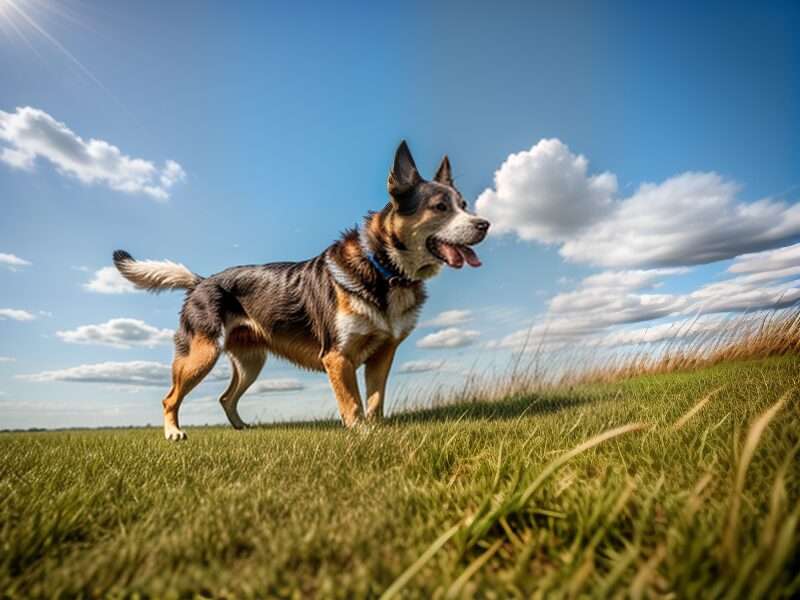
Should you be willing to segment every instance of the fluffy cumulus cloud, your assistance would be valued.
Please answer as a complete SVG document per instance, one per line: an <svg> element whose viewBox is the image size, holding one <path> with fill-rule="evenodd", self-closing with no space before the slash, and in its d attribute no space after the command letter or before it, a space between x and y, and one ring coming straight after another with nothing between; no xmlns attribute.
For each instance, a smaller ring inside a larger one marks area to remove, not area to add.
<svg viewBox="0 0 800 600"><path fill-rule="evenodd" d="M409 361L401 364L398 370L399 373L412 374L422 373L442 370L446 362L442 360L415 360L413 361Z"/></svg>
<svg viewBox="0 0 800 600"><path fill-rule="evenodd" d="M617 178L609 173L589 175L587 158L571 153L567 146L557 139L544 139L529 150L509 155L494 175L494 189L486 189L478 198L476 206L479 213L491 221L493 233L514 233L524 240L535 240L548 243L564 241L605 216L612 207L612 201L617 189Z"/></svg>
<svg viewBox="0 0 800 600"><path fill-rule="evenodd" d="M417 347L424 348L456 348L465 347L474 344L480 335L478 331L461 329L454 327L450 327L425 336L417 342Z"/></svg>
<svg viewBox="0 0 800 600"><path fill-rule="evenodd" d="M31 321L37 318L34 314L28 311L20 309L4 308L0 308L0 320L9 319L19 321Z"/></svg>
<svg viewBox="0 0 800 600"><path fill-rule="evenodd" d="M424 322L419 325L422 327L450 327L462 324L471 320L472 318L472 311L464 309L455 309L441 312L437 316L430 320Z"/></svg>
<svg viewBox="0 0 800 600"><path fill-rule="evenodd" d="M10 270L15 271L23 267L30 266L32 263L13 254L5 253L0 253L0 265L4 266Z"/></svg>
<svg viewBox="0 0 800 600"><path fill-rule="evenodd" d="M659 183L644 183L628 198L617 198L616 178L608 173L589 175L586 158L575 155L559 140L543 140L529 151L510 155L495 175L495 188L484 191L478 199L477 211L494 222L493 233L511 233L524 240L561 244L560 253L566 260L615 269L627 268L687 266L713 262L782 246L800 237L800 206L766 198L753 202L741 201L739 186L715 173L689 172L677 175Z"/></svg>
<svg viewBox="0 0 800 600"><path fill-rule="evenodd" d="M280 392L299 391L305 389L305 385L299 380L291 378L277 378L273 379L264 379L257 381L249 388L248 393L259 395Z"/></svg>
<svg viewBox="0 0 800 600"><path fill-rule="evenodd" d="M140 320L127 318L116 318L100 324L87 325L81 326L73 330L59 331L55 333L59 338L68 343L101 345L119 348L129 348L133 346L146 347L152 347L170 342L174 331L167 329L159 329Z"/></svg>
<svg viewBox="0 0 800 600"><path fill-rule="evenodd" d="M133 293L138 291L130 282L123 278L116 268L112 267L103 267L95 272L91 280L82 286L88 291L104 294L116 294Z"/></svg>
<svg viewBox="0 0 800 600"><path fill-rule="evenodd" d="M37 158L48 160L59 173L73 177L85 184L99 184L121 192L145 195L157 200L168 199L172 186L186 178L185 171L176 161L168 160L161 169L151 161L124 155L120 149L106 141L95 139L84 140L64 124L42 110L30 107L21 107L12 113L0 111L0 160L14 168L26 170L34 169Z"/></svg>

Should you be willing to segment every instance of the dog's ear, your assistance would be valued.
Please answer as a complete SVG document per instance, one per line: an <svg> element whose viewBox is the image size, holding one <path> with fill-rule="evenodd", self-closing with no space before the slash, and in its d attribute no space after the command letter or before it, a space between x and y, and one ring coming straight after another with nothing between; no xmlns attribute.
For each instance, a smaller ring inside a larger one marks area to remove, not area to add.
<svg viewBox="0 0 800 600"><path fill-rule="evenodd" d="M413 158L404 139L397 149L394 160L394 163L389 175L387 183L387 188L393 199L399 202L411 192L415 186L421 183L422 179L417 169Z"/></svg>
<svg viewBox="0 0 800 600"><path fill-rule="evenodd" d="M434 177L434 181L444 184L450 187L454 187L454 182L452 176L451 166L447 154L442 159Z"/></svg>

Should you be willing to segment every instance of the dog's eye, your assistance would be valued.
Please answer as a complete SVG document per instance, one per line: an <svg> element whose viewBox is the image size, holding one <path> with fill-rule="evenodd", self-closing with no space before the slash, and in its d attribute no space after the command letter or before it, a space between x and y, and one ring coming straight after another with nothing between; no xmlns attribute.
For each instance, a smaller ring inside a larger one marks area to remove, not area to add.
<svg viewBox="0 0 800 600"><path fill-rule="evenodd" d="M440 202L433 206L435 210L443 212L446 212L449 208L447 204L443 202Z"/></svg>

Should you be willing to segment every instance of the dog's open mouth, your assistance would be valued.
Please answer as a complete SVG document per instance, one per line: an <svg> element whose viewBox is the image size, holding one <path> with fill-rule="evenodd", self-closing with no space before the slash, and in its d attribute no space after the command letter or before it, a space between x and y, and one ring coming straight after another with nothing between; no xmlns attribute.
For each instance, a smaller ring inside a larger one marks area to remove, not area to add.
<svg viewBox="0 0 800 600"><path fill-rule="evenodd" d="M482 263L473 249L466 245L453 244L434 237L430 237L427 242L428 249L433 256L446 263L450 267L458 269L462 267L465 262L472 267L479 267Z"/></svg>

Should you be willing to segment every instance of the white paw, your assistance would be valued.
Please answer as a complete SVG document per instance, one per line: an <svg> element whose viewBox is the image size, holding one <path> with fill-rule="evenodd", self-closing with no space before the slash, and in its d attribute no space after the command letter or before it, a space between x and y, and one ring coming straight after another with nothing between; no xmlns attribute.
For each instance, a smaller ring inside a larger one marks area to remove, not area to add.
<svg viewBox="0 0 800 600"><path fill-rule="evenodd" d="M186 433L178 429L174 429L170 430L165 430L165 438L169 441L180 441L188 439Z"/></svg>

